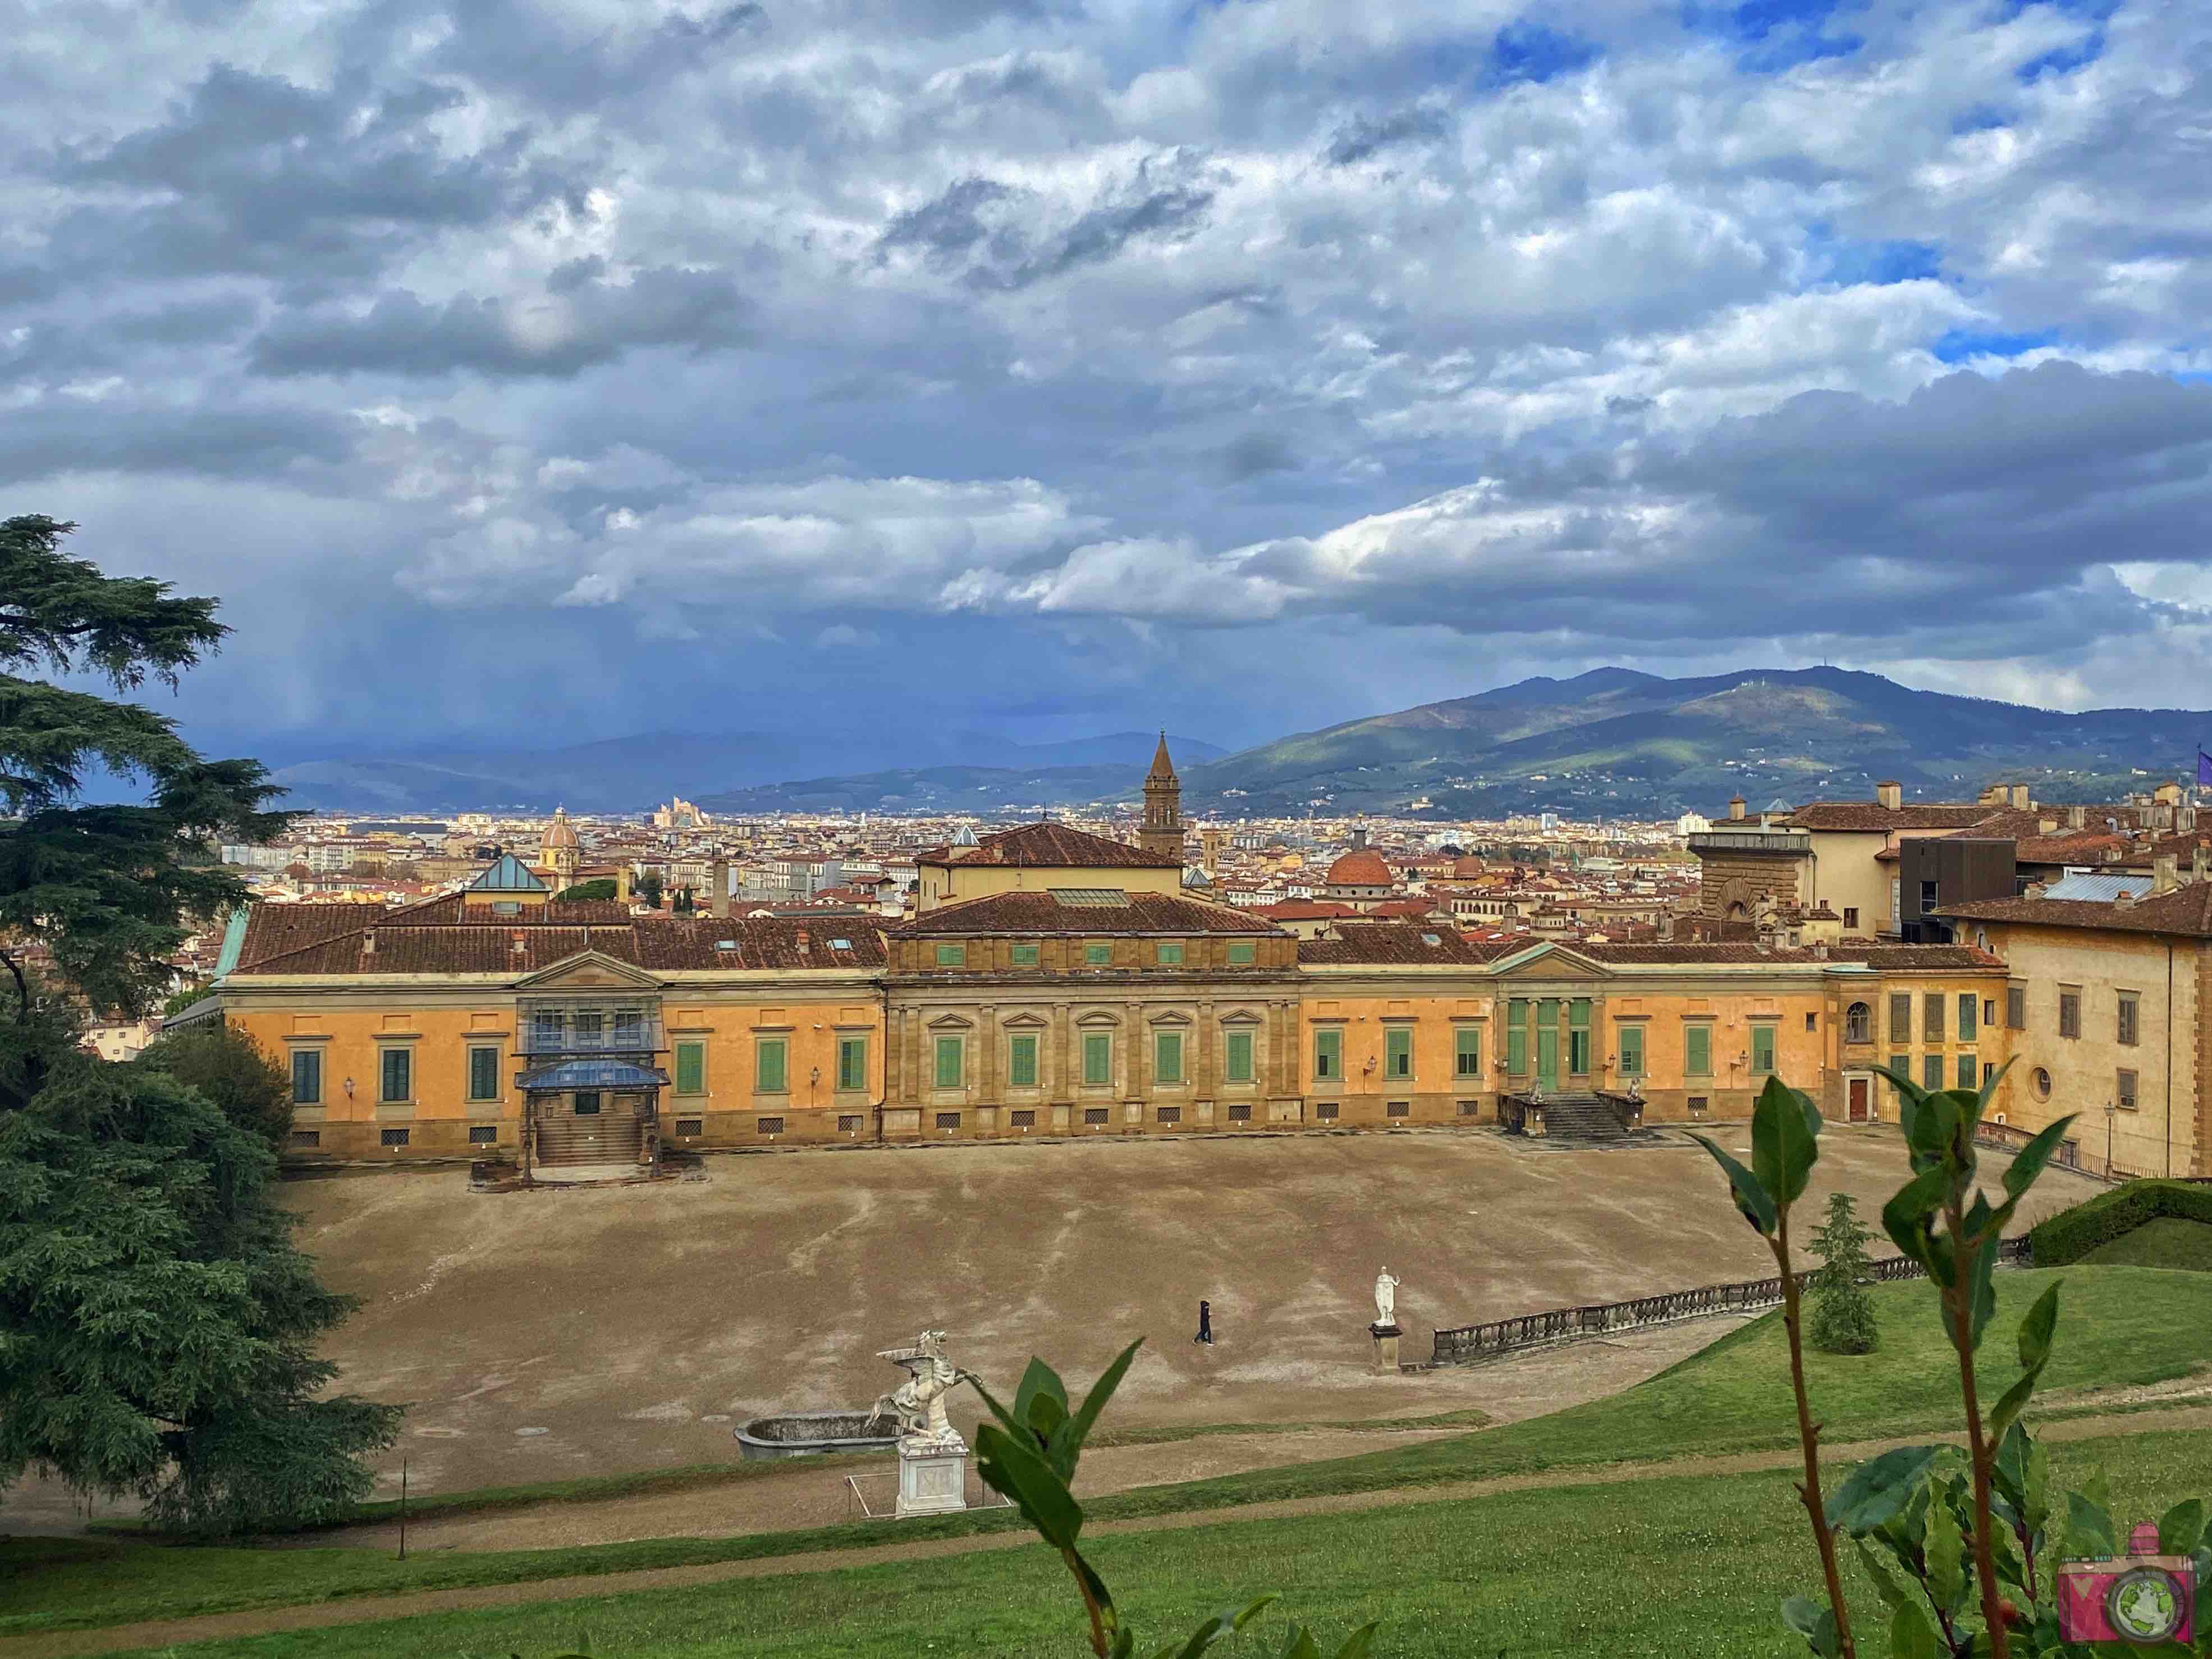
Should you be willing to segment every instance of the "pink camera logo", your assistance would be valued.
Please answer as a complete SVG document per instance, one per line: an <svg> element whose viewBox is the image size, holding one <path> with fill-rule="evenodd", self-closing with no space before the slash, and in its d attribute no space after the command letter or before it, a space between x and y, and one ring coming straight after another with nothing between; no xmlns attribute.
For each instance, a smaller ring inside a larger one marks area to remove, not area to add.
<svg viewBox="0 0 2212 1659"><path fill-rule="evenodd" d="M2062 1637L2067 1641L2084 1643L2124 1641L2140 1644L2173 1644L2185 1647L2194 1640L2195 1567L2190 1556L2160 1554L2156 1525L2139 1522L2131 1532L2128 1553L2112 1558L2063 1562L2057 1572L2057 1611Z"/></svg>

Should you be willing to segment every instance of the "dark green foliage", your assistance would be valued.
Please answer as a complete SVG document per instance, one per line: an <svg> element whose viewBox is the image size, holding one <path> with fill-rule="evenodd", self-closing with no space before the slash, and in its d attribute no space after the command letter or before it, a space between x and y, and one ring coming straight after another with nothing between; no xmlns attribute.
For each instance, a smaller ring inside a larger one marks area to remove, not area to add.
<svg viewBox="0 0 2212 1659"><path fill-rule="evenodd" d="M1814 1273L1809 1290L1812 1303L1808 1328L1808 1339L1816 1349L1837 1354L1863 1354L1874 1351L1879 1339L1872 1304L1865 1285L1871 1267L1865 1246L1872 1233L1857 1220L1854 1199L1845 1193L1831 1194L1826 1220L1810 1243L1810 1249L1824 1263Z"/></svg>
<svg viewBox="0 0 2212 1659"><path fill-rule="evenodd" d="M648 870L638 879L637 890L640 896L646 904L655 909L660 908L664 895L665 885L659 871Z"/></svg>
<svg viewBox="0 0 2212 1659"><path fill-rule="evenodd" d="M78 1052L52 1018L0 1024L0 1054L43 1044L46 1082L26 1107L0 1115L0 1483L51 1470L85 1492L141 1494L160 1522L216 1531L313 1519L359 1500L371 1484L357 1455L390 1443L399 1413L351 1398L315 1399L336 1369L313 1357L313 1339L342 1320L353 1304L324 1291L290 1239L291 1219L270 1202L276 1159L267 1141L155 1063L108 1064Z"/></svg>
<svg viewBox="0 0 2212 1659"><path fill-rule="evenodd" d="M167 1032L139 1058L139 1065L162 1072L204 1096L235 1124L258 1135L275 1152L281 1152L287 1144L294 1115L290 1079L283 1066L247 1034L217 1019L207 1019L178 1030Z"/></svg>
<svg viewBox="0 0 2212 1659"><path fill-rule="evenodd" d="M671 906L672 913L689 915L694 912L694 900L692 890L687 887L676 890Z"/></svg>
<svg viewBox="0 0 2212 1659"><path fill-rule="evenodd" d="M601 878L573 885L561 890L555 896L556 902L613 901L618 896L618 884L614 878Z"/></svg>
<svg viewBox="0 0 2212 1659"><path fill-rule="evenodd" d="M2106 1191L2045 1219L2029 1232L2033 1258L2039 1267L2069 1265L2098 1247L2123 1237L2155 1218L2170 1217L2212 1224L2212 1187L2166 1180L2141 1180Z"/></svg>

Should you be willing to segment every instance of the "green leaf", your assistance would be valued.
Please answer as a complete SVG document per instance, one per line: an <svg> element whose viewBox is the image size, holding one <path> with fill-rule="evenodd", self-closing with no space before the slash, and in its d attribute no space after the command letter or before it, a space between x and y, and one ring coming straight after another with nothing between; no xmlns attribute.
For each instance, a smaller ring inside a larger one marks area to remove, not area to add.
<svg viewBox="0 0 2212 1659"><path fill-rule="evenodd" d="M1741 1214L1762 1237L1773 1237L1778 1220L1776 1205L1759 1177L1703 1134L1692 1133L1692 1138L1700 1144L1721 1166L1729 1180L1732 1196Z"/></svg>
<svg viewBox="0 0 2212 1659"><path fill-rule="evenodd" d="M1968 1581L1964 1566L1965 1539L1958 1517L1948 1503L1930 1507L1924 1551L1927 1589L1939 1613L1956 1613L1965 1600Z"/></svg>
<svg viewBox="0 0 2212 1659"><path fill-rule="evenodd" d="M2086 1493L2069 1492L2065 1542L2061 1553L2067 1557L2109 1557L2118 1553L2113 1525L2106 1505Z"/></svg>
<svg viewBox="0 0 2212 1659"><path fill-rule="evenodd" d="M2075 1122L2077 1115L2069 1114L2045 1127L2015 1155L2002 1176L2003 1188L2010 1198L2017 1200L2029 1189L2057 1151L2069 1128ZM2002 1076L2002 1071L1987 1086L1993 1087Z"/></svg>
<svg viewBox="0 0 2212 1659"><path fill-rule="evenodd" d="M1278 1659L1321 1659L1318 1648L1310 1632L1303 1625L1291 1628Z"/></svg>
<svg viewBox="0 0 2212 1659"><path fill-rule="evenodd" d="M2206 1523L2206 1507L2202 1499L2192 1498L2176 1504L2163 1516L2159 1523L2160 1553L2171 1554L2188 1554L2192 1553L2204 1533Z"/></svg>
<svg viewBox="0 0 2212 1659"><path fill-rule="evenodd" d="M976 1435L976 1462L980 1478L1013 1502L1048 1544L1062 1550L1073 1550L1082 1524L1083 1512L1063 1480L1029 1444L991 1425L979 1426Z"/></svg>
<svg viewBox="0 0 2212 1659"><path fill-rule="evenodd" d="M1070 1423L1073 1449L1079 1453L1103 1410L1123 1379L1144 1340L1140 1338L1130 1343L1099 1376Z"/></svg>
<svg viewBox="0 0 2212 1659"><path fill-rule="evenodd" d="M1818 1153L1819 1113L1808 1097L1787 1086L1778 1075L1769 1077L1755 1106L1752 1128L1753 1171L1778 1210L1785 1209L1803 1194Z"/></svg>
<svg viewBox="0 0 2212 1659"><path fill-rule="evenodd" d="M1824 1506L1830 1526L1853 1535L1868 1534L1901 1513L1936 1460L1950 1449L1942 1444L1896 1448L1857 1466Z"/></svg>
<svg viewBox="0 0 2212 1659"><path fill-rule="evenodd" d="M1885 1231L1907 1257L1925 1266L1932 1266L1932 1223L1948 1189L1948 1177L1939 1169L1929 1169L1920 1173L1898 1190L1885 1206L1881 1217Z"/></svg>
<svg viewBox="0 0 2212 1659"><path fill-rule="evenodd" d="M1840 1637L1833 1613L1828 1607L1802 1595L1789 1598L1781 1608L1784 1624L1804 1639L1817 1659L1836 1659L1840 1651Z"/></svg>
<svg viewBox="0 0 2212 1659"><path fill-rule="evenodd" d="M1050 1427L1041 1427L1037 1413L1040 1401L1058 1405L1058 1418L1046 1417L1054 1425L1068 1413L1066 1387L1055 1371L1039 1358L1032 1357L1019 1382L1012 1410L1013 1419L1023 1428L1046 1437L1050 1431Z"/></svg>
<svg viewBox="0 0 2212 1659"><path fill-rule="evenodd" d="M1971 1276L1971 1345L1978 1350L1985 1329L1996 1310L1993 1277L1998 1241L1993 1231L1983 1237L1966 1266Z"/></svg>
<svg viewBox="0 0 2212 1659"><path fill-rule="evenodd" d="M1108 1587L1086 1559L1071 1548L1066 1552L1071 1566L1098 1608L1103 1623L1108 1630L1116 1630L1119 1626L1118 1613ZM1124 1632L1130 1643L1133 1643L1133 1633Z"/></svg>
<svg viewBox="0 0 2212 1659"><path fill-rule="evenodd" d="M1932 1613L1923 1604L1910 1604L1898 1608L1893 1613L1891 1632L1890 1659L1948 1659L1948 1650Z"/></svg>
<svg viewBox="0 0 2212 1659"><path fill-rule="evenodd" d="M1371 1621L1352 1632L1337 1650L1334 1659L1367 1659L1380 1623Z"/></svg>
<svg viewBox="0 0 2212 1659"><path fill-rule="evenodd" d="M1235 1634L1277 1598L1272 1595L1259 1599L1243 1609L1225 1609L1199 1626L1187 1641L1181 1644L1171 1642L1157 1650L1152 1659L1197 1659L1221 1638Z"/></svg>

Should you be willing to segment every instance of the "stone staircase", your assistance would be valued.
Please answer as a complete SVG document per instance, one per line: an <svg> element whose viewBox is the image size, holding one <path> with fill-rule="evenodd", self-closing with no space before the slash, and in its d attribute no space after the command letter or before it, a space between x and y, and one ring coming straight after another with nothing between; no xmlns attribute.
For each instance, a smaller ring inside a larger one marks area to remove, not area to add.
<svg viewBox="0 0 2212 1659"><path fill-rule="evenodd" d="M1621 1126L1614 1108L1595 1094L1586 1093L1547 1094L1541 1101L1546 1139L1585 1144L1623 1141L1633 1138Z"/></svg>
<svg viewBox="0 0 2212 1659"><path fill-rule="evenodd" d="M553 1166L635 1163L643 1145L643 1124L635 1113L626 1111L589 1116L547 1116L538 1123L536 1157L539 1165Z"/></svg>

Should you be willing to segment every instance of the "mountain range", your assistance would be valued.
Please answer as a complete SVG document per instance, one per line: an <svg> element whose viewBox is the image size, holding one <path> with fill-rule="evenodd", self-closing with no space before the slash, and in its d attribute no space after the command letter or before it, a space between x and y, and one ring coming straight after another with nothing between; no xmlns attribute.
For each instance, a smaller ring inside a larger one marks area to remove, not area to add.
<svg viewBox="0 0 2212 1659"><path fill-rule="evenodd" d="M1187 811L1243 816L1370 813L1457 819L1550 811L1577 818L1672 817L1687 809L1716 817L1736 793L1756 811L1776 799L1870 799L1877 780L1899 780L1908 799L1959 799L1999 778L2030 783L2040 801L2104 800L2162 777L2191 775L2198 744L2212 744L2212 713L2112 708L2072 714L1912 689L1875 674L1823 667L1674 678L1608 667L1564 680L1544 678L1283 738L1232 755L1194 738L1170 735ZM1023 744L976 732L925 741L889 722L882 732L833 737L653 733L544 751L459 751L300 760L276 770L292 805L405 812L501 808L638 811L681 792L713 811L1006 811L1135 799L1156 734L1125 732L1049 744ZM834 753L850 770L820 767Z"/></svg>

